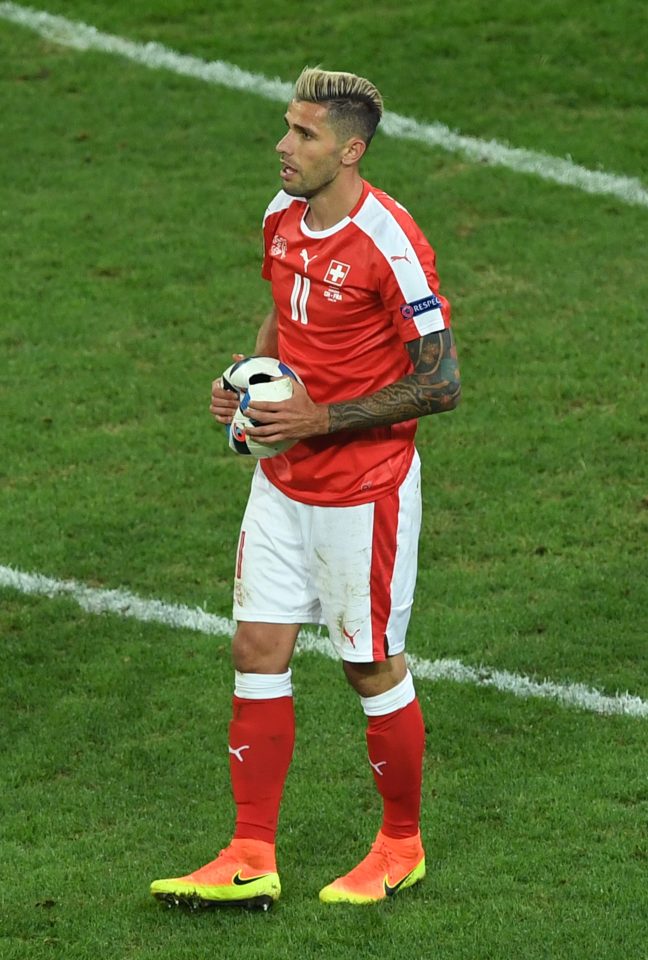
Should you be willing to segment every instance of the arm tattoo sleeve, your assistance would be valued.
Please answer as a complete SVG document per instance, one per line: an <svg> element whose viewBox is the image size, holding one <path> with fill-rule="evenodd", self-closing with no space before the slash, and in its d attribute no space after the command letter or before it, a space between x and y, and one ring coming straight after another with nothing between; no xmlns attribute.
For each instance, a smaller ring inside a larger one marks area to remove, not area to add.
<svg viewBox="0 0 648 960"><path fill-rule="evenodd" d="M355 400L331 404L329 408L330 423L329 432L389 425L422 416L449 411L457 405L460 395L460 378L456 349L451 331L446 329L439 332L428 334L406 345L414 366L412 373L369 396Z"/></svg>

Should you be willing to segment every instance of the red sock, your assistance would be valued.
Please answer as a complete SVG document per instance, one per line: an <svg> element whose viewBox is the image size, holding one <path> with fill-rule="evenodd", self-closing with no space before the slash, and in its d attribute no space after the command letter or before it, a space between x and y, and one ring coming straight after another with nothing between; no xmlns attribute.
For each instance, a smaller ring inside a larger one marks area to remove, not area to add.
<svg viewBox="0 0 648 960"><path fill-rule="evenodd" d="M230 772L233 793L237 811L234 837L256 839L274 843L283 788L292 757L295 735L295 726L293 698L289 696L260 700L243 699L233 696L233 712L229 733Z"/></svg>
<svg viewBox="0 0 648 960"><path fill-rule="evenodd" d="M414 699L406 706L386 715L369 717L366 734L369 756L377 788L383 799L383 821L381 829L385 835L394 838L404 838L416 835L419 829L422 777L422 768L425 740L424 724L418 699Z"/></svg>

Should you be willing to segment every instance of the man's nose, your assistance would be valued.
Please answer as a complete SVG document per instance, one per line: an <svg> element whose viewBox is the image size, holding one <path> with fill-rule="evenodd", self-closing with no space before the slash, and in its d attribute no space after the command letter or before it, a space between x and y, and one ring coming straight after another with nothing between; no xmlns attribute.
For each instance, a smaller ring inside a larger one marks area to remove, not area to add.
<svg viewBox="0 0 648 960"><path fill-rule="evenodd" d="M290 133L289 130L279 141L276 146L276 151L279 153L289 153L290 139L289 141Z"/></svg>

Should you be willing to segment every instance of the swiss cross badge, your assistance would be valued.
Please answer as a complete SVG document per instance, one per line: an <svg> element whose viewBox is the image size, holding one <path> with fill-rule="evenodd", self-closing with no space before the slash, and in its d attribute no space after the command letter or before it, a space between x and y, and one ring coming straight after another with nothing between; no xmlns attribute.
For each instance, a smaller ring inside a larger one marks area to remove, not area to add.
<svg viewBox="0 0 648 960"><path fill-rule="evenodd" d="M287 251L287 240L283 237L279 235L274 235L271 246L271 256L285 258Z"/></svg>
<svg viewBox="0 0 648 960"><path fill-rule="evenodd" d="M347 276L350 269L350 265L335 260L331 260L324 279L326 283L329 283L335 286L342 286Z"/></svg>

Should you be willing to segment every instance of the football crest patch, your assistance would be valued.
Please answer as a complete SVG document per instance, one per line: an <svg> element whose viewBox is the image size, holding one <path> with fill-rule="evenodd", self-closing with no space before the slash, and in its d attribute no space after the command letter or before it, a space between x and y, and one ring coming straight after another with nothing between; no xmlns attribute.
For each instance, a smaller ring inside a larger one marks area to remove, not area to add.
<svg viewBox="0 0 648 960"><path fill-rule="evenodd" d="M325 282L339 287L343 284L350 270L350 265L336 260L331 260L324 278Z"/></svg>

